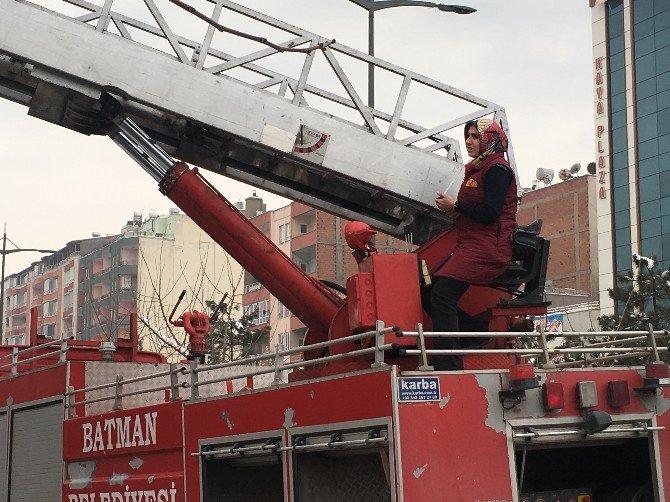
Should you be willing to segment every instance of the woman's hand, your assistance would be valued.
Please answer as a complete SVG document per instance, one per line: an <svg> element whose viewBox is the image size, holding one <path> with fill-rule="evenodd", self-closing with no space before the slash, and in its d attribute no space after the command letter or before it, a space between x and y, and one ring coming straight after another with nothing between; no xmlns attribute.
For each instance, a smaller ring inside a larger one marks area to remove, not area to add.
<svg viewBox="0 0 670 502"><path fill-rule="evenodd" d="M455 200L449 196L441 192L436 192L437 194L435 201L437 207L445 213L452 220L457 218L458 214L454 208Z"/></svg>

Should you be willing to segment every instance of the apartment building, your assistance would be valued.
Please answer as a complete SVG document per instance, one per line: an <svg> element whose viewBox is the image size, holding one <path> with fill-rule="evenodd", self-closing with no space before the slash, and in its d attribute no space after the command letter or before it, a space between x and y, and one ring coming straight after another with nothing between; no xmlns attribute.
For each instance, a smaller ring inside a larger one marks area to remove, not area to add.
<svg viewBox="0 0 670 502"><path fill-rule="evenodd" d="M57 252L43 258L20 272L9 275L5 280L3 335L2 344L27 344L31 322L37 322L37 334L52 338L77 334L76 309L78 295L80 258L113 241L115 236L110 237L98 237L73 241L68 244ZM30 311L35 307L36 317L31 321Z"/></svg>
<svg viewBox="0 0 670 502"><path fill-rule="evenodd" d="M246 200L245 210L251 222L268 237L306 273L317 278L334 282L344 286L347 278L357 272L357 265L344 239L343 231L347 220L296 202L272 211L264 212L257 210L258 200L252 198L253 208L251 213L247 210L250 199ZM272 350L279 344L288 349L302 345L306 331L305 325L274 297L249 273L245 271L244 282L244 293L242 300L244 314L253 316L253 323L256 328L268 328L268 336L253 348L254 354ZM407 248L404 241L380 233L376 235L375 245L380 253L406 252Z"/></svg>
<svg viewBox="0 0 670 502"><path fill-rule="evenodd" d="M143 349L159 351L170 357L180 357L187 344L183 330L170 325L167 320L182 291L187 291L175 317L187 310L205 310L207 300L218 302L226 292L229 299L241 294L243 286L243 272L241 267L189 218L175 209L167 215L150 214L146 219L138 212L123 228L120 234L69 243L64 249L37 262L27 269L6 278L5 334L3 343L27 343L31 322L30 308L37 307L37 326L39 334L50 337L75 335L78 340L105 340L128 339L130 335L130 315L136 313L138 317L138 336Z"/></svg>

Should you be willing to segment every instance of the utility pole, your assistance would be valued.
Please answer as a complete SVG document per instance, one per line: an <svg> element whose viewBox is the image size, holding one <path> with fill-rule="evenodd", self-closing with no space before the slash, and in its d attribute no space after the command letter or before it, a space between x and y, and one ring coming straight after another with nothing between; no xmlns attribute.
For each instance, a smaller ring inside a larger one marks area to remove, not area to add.
<svg viewBox="0 0 670 502"><path fill-rule="evenodd" d="M4 309L5 301L4 294L5 272L6 239L6 223L5 221L3 232L2 259L1 269L0 290L0 344L4 343L3 342L4 324Z"/></svg>
<svg viewBox="0 0 670 502"><path fill-rule="evenodd" d="M6 255L18 252L28 252L51 253L55 253L58 251L30 248L25 249L21 248L6 250L7 238L6 230L7 226L5 221L4 225L2 242L1 261L0 288L0 344L2 344L4 335L5 296L5 259Z"/></svg>

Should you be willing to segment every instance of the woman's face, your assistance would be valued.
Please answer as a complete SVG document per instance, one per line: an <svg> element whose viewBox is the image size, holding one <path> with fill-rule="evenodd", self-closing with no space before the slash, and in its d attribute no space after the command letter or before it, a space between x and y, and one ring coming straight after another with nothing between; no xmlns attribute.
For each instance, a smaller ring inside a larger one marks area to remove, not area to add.
<svg viewBox="0 0 670 502"><path fill-rule="evenodd" d="M471 125L468 130L466 140L465 142L468 155L472 158L476 158L479 153L480 147L480 134L475 126Z"/></svg>

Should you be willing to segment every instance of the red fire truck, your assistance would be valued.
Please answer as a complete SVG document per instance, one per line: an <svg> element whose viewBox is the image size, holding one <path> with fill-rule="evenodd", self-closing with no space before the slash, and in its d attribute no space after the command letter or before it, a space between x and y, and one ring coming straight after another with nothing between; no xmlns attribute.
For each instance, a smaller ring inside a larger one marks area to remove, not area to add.
<svg viewBox="0 0 670 502"><path fill-rule="evenodd" d="M670 399L668 367L661 359L668 348L656 346L657 332L562 333L571 348L558 348L528 326L528 317L547 313L543 295L549 246L535 225L516 231L514 264L493 285L471 288L458 305L471 321L462 333L434 333L420 301L429 279L427 271L455 245L448 219L432 206L436 187L454 195L463 166L457 141L446 135L472 118L492 117L509 131L504 107L227 0L209 0L215 18L243 22L239 36L260 23L291 36L284 42L233 57L234 44L216 46L212 22L197 41L180 32L169 9L163 16L155 2L69 0L57 11L50 1L0 0L0 96L28 107L30 115L87 134L108 134L159 183L159 188L309 328L303 345L212 366L199 362L208 318L194 311L173 321L191 332L193 361L180 364L138 349L136 327L130 341L50 340L37 335L34 312L29 345L0 347L0 501L63 502L292 501L602 502L665 501L670 489ZM359 222L347 228L347 240L358 262L358 272L336 289L305 273L238 212L201 174L172 156ZM386 111L365 105L346 69L360 63L396 80L398 92ZM403 113L409 94L435 89L443 100L430 105L458 115L438 118L435 126L420 126ZM420 245L395 255L376 254L368 225ZM296 78L258 62L275 51L303 50ZM462 354L465 370L449 372L433 371L430 355ZM321 53L344 95L310 78ZM463 349L449 351L430 348L435 337L460 337ZM323 100L345 109L342 118L317 105ZM575 360L554 362L567 353Z"/></svg>
<svg viewBox="0 0 670 502"><path fill-rule="evenodd" d="M533 227L516 232L515 265L496 287L527 286L515 297L492 287L472 288L459 305L487 331L485 346L451 352L431 349L430 340L438 336L456 336L481 342L482 329L453 334L432 332L420 302L423 272L453 243L453 232L444 232L412 252L384 256L374 252L369 227L353 224L347 238L359 260L359 272L347 280L346 295L338 294L301 270L212 187L196 170L172 159L129 119L117 119L111 136L159 182L160 189L240 262L310 328L303 346L216 365L169 363L161 356L137 350L136 338L114 344L68 340L49 341L32 334L29 347L1 347L0 414L0 500L91 502L266 501L663 501L670 492L670 405L668 366L661 362L655 332L606 333L609 341L567 349L549 347L545 332L529 332L525 319L547 311L542 299L548 246ZM439 373L429 365L432 353L462 353L465 370ZM577 361L553 365L552 355L569 352L580 357ZM645 367L624 366L627 356L649 358ZM567 337L594 337L600 333L563 333ZM298 354L305 360L292 362L287 357ZM532 339L530 346L514 342Z"/></svg>

